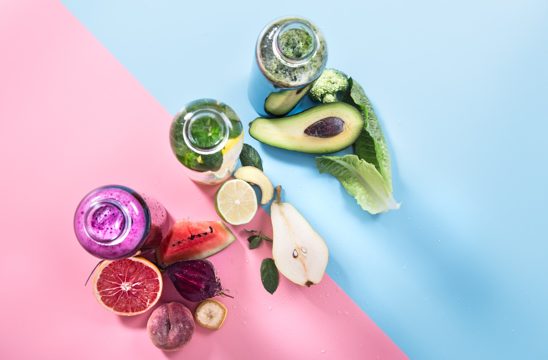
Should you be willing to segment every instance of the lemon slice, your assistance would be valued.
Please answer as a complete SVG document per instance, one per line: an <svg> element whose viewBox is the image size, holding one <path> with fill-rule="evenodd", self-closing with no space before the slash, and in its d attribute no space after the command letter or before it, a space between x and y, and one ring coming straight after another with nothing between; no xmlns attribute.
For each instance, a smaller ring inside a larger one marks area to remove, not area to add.
<svg viewBox="0 0 548 360"><path fill-rule="evenodd" d="M228 223L234 225L240 225L249 223L252 219L257 211L258 208L256 195L251 185L244 181L239 179L234 179L226 182L219 188L215 198L217 213Z"/></svg>
<svg viewBox="0 0 548 360"><path fill-rule="evenodd" d="M222 155L224 155L231 150L234 146L240 142L243 137L243 132L241 135L235 138L231 139L228 140L222 150Z"/></svg>

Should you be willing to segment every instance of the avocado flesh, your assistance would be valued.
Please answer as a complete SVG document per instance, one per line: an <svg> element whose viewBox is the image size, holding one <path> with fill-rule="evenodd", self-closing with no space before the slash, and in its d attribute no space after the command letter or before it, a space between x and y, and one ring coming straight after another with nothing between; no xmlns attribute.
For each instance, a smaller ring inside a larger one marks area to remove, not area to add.
<svg viewBox="0 0 548 360"><path fill-rule="evenodd" d="M311 87L311 84L303 88L287 90L272 93L266 98L264 107L266 112L271 115L276 116L283 116L290 112L308 92Z"/></svg>
<svg viewBox="0 0 548 360"><path fill-rule="evenodd" d="M279 119L258 118L251 122L249 131L251 136L257 140L269 145L289 150L318 154L325 153L330 153L342 150L355 142L363 128L364 121L360 112L355 108L347 103L337 102L317 106L295 115ZM323 137L307 135L305 131L310 126L328 118L337 118L344 122L342 131L333 136Z"/></svg>

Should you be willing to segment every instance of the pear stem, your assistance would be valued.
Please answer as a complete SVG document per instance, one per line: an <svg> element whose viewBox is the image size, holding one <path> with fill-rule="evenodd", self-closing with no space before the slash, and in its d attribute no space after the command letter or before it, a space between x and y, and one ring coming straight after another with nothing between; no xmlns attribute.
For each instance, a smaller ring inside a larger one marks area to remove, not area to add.
<svg viewBox="0 0 548 360"><path fill-rule="evenodd" d="M281 185L277 185L279 186L276 186L275 191L276 189L276 203L280 203L281 201L281 192L282 190Z"/></svg>

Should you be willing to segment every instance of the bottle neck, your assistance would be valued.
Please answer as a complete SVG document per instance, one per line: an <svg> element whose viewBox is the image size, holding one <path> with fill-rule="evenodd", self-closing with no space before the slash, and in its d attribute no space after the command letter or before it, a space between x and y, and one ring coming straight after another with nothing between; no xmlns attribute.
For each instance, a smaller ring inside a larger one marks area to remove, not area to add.
<svg viewBox="0 0 548 360"><path fill-rule="evenodd" d="M305 64L314 56L318 49L319 43L318 34L306 23L297 19L285 23L275 32L272 44L273 48L273 52L279 60L290 66L299 66Z"/></svg>
<svg viewBox="0 0 548 360"><path fill-rule="evenodd" d="M105 245L115 245L123 241L129 232L132 223L130 215L127 208L117 201L113 199L101 199L91 204L85 214L84 228L88 236L95 242Z"/></svg>
<svg viewBox="0 0 548 360"><path fill-rule="evenodd" d="M230 121L225 114L212 108L207 108L189 112L184 116L183 137L186 144L192 150L198 154L207 155L216 153L222 150L228 141L231 125Z"/></svg>

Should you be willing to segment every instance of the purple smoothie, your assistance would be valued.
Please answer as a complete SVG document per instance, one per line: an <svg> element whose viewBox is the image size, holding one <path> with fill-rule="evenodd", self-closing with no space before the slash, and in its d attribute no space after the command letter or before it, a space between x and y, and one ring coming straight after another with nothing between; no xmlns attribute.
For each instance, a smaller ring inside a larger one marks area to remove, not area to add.
<svg viewBox="0 0 548 360"><path fill-rule="evenodd" d="M134 255L141 248L157 246L167 234L171 222L171 218L163 206L155 200L147 196L143 196L129 188L117 185L111 185L98 188L92 191L82 199L75 213L74 226L76 236L81 245L91 254L101 259L118 259Z"/></svg>

